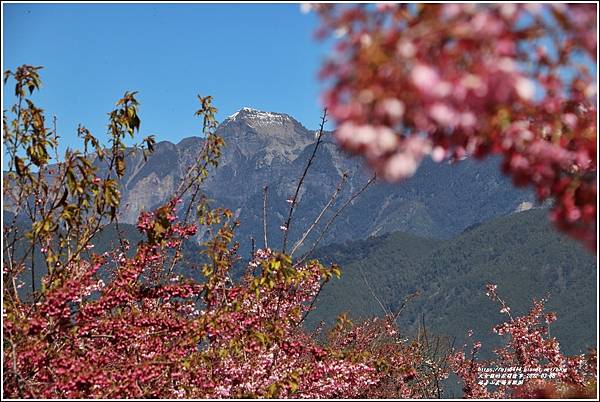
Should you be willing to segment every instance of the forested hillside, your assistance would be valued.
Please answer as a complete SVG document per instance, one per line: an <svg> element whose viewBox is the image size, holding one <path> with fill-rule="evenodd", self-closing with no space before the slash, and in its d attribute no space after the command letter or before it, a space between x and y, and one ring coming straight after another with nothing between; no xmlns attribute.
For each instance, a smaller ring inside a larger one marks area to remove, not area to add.
<svg viewBox="0 0 600 402"><path fill-rule="evenodd" d="M530 307L532 298L542 298L549 292L548 308L557 313L558 317L551 330L568 353L586 352L588 347L595 347L596 331L587 323L596 321L596 280L595 257L574 241L555 231L547 220L545 209L534 209L498 218L480 225L448 240L426 239L400 233L332 246L320 251L319 256L323 261L338 262L342 267L342 278L324 289L317 302L317 310L309 316L309 322L314 326L321 318L331 323L336 315L346 311L351 317L362 318L384 313L377 297L388 311L395 312L408 296L417 291L421 294L410 302L399 316L400 327L408 332L413 331L423 318L431 331L456 337L457 344L461 344L467 331L466 324L474 331L474 337L482 339L484 344L497 345L500 338L490 331L502 318L497 306L485 296L485 284L495 282L509 304L516 307L516 314L522 314Z"/></svg>

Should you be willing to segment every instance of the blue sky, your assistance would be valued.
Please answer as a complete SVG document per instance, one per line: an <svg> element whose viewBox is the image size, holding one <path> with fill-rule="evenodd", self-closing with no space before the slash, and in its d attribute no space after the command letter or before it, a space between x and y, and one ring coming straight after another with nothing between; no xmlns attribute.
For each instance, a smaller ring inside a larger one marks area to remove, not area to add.
<svg viewBox="0 0 600 402"><path fill-rule="evenodd" d="M139 91L141 126L141 135L155 134L158 140L176 141L192 135L199 135L200 122L192 115L197 108L196 94L214 95L220 121L244 106L290 114L310 129L318 125L320 110L318 98L321 86L317 78L319 66L326 53L325 46L315 40L313 34L318 22L315 14L302 14L298 4L74 4L3 4L3 42L4 50L3 71L25 64L42 65L43 90L33 100L47 112L48 117L56 115L63 144L73 147L78 144L75 132L78 123L82 123L98 136L103 136L106 131L107 114L127 89ZM6 109L13 101L11 84L7 84L4 103Z"/></svg>

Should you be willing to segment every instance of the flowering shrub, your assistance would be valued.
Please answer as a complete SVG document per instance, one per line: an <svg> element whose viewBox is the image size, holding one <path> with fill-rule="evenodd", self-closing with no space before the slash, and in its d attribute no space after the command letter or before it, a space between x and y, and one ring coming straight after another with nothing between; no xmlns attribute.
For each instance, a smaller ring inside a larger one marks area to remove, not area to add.
<svg viewBox="0 0 600 402"><path fill-rule="evenodd" d="M385 324L386 333L368 326L347 326L333 330L328 345L321 345L299 326L322 282L339 273L338 267L325 268L314 260L293 270L288 256L258 249L256 259L251 262L241 284L232 284L227 275L233 255L225 248L232 235L228 224L223 224L216 238L207 245L213 261L203 267L207 282L200 284L172 277L165 283L147 284L140 280L145 271L163 267L166 250L173 238L184 239L173 226L165 231L166 245L143 243L133 258L116 255L94 258L93 264L82 263L68 268L74 276L46 294L44 300L33 305L22 304L9 306L5 312L5 336L11 347L5 351L5 392L10 396L45 398L90 398L159 397L163 398L284 397L350 397L386 395L379 385L384 379L395 384L389 395L418 396L421 388L426 392L428 383L422 383L416 370L422 359L416 346L409 347L393 337L397 332L389 321ZM112 280L104 287L99 286L94 274L109 260L119 261ZM371 351L376 338L390 337L387 342L378 341L378 350ZM221 216L226 219L231 216L227 210ZM91 299L90 292L97 292L97 297Z"/></svg>
<svg viewBox="0 0 600 402"><path fill-rule="evenodd" d="M379 176L392 181L405 179L414 173L423 157L429 155L437 162L445 158L460 159L467 155L481 158L491 154L503 154L503 169L518 186L533 185L540 201L552 196L554 203L550 216L558 228L577 238L591 249L596 250L596 137L596 83L589 67L596 67L597 35L596 5L590 4L444 4L423 4L339 5L312 5L322 18L319 37L333 35L336 39L336 55L324 64L320 75L331 84L324 96L324 103L338 124L335 136L343 149L364 156Z"/></svg>
<svg viewBox="0 0 600 402"><path fill-rule="evenodd" d="M450 357L451 369L462 379L464 396L468 398L566 398L592 398L596 395L597 379L597 365L596 350L591 351L588 356L582 355L570 357L562 354L557 339L549 336L548 327L556 318L555 313L544 313L544 300L534 300L532 309L526 316L513 317L510 312L510 307L497 294L496 285L488 284L486 294L501 305L500 312L509 316L507 321L494 327L493 331L499 335L508 337L506 345L494 352L499 357L494 360L480 361L475 358L481 347L481 342L474 342L470 358L461 350ZM502 380L498 379L493 391L488 390L489 377L483 376L487 368L519 369L511 373L507 380L506 370ZM514 384L510 384L513 378L517 379ZM543 378L553 378L548 380Z"/></svg>

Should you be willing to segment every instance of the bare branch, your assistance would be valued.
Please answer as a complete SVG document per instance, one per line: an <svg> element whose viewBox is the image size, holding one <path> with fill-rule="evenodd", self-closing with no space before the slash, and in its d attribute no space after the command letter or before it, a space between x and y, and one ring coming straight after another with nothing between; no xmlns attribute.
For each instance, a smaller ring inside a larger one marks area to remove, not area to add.
<svg viewBox="0 0 600 402"><path fill-rule="evenodd" d="M396 321L400 314L405 308L408 304L410 302L415 298L419 296L420 294L417 290L416 292L409 294L403 301L400 306L393 315L394 317L394 321Z"/></svg>
<svg viewBox="0 0 600 402"><path fill-rule="evenodd" d="M264 245L264 250L268 249L267 227L267 205L268 191L268 187L266 184L263 188L263 193L264 191L263 198L263 223Z"/></svg>
<svg viewBox="0 0 600 402"><path fill-rule="evenodd" d="M330 207L333 203L339 194L346 182L348 177L348 173L344 173L341 180L333 194L328 202L321 211L315 220L309 228L303 235L300 239L294 246L290 253L290 258L294 254L297 249L303 244L305 240L312 231L320 221L324 214Z"/></svg>
<svg viewBox="0 0 600 402"><path fill-rule="evenodd" d="M328 121L326 120L327 114L327 109L325 108L321 117L321 121L317 136L317 141L314 148L312 153L308 160L307 164L300 178L293 197L291 200L292 201L290 207L288 217L284 225L285 229L282 247L282 253L286 253L285 252L287 245L288 236L292 219L293 212L295 207L297 203L297 198L306 176L309 169L313 161L319 146L321 143L325 123Z"/></svg>
<svg viewBox="0 0 600 402"><path fill-rule="evenodd" d="M385 315L391 314L381 301L377 296L375 292L364 273L361 266L359 265L358 264L358 268L364 281L369 289L371 294L373 297L378 303L382 309Z"/></svg>
<svg viewBox="0 0 600 402"><path fill-rule="evenodd" d="M368 188L376 179L376 175L373 175L365 185L358 191L349 198L343 206L339 208L326 224L319 237L312 246L310 250L294 265L297 266L304 262L308 258L318 245L324 236L331 225L335 220L343 211L348 205Z"/></svg>

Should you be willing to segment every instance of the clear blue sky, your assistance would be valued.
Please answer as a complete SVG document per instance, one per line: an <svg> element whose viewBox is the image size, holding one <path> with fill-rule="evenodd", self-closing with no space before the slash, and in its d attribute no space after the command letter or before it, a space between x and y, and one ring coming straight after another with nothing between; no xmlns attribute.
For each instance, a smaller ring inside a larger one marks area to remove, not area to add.
<svg viewBox="0 0 600 402"><path fill-rule="evenodd" d="M126 90L139 90L141 126L141 135L155 134L158 140L177 141L185 137L199 134L200 123L192 114L197 108L196 93L214 95L220 121L244 106L290 114L310 129L317 127L320 111L318 98L321 86L317 78L317 73L326 51L325 46L314 39L317 17L313 14L302 14L298 4L206 4L3 4L3 20L4 71L22 64L42 65L43 88L34 101L46 111L49 118L56 114L63 144L74 147L77 143L75 130L78 123L82 123L98 136L103 136L106 131L107 114ZM12 85L6 84L4 109L12 103Z"/></svg>

